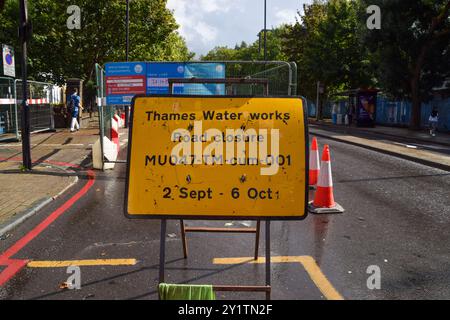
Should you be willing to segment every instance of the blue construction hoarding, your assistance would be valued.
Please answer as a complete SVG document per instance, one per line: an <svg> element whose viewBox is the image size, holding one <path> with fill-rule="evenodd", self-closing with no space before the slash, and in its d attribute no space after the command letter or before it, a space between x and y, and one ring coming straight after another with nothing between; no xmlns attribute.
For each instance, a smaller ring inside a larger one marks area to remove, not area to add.
<svg viewBox="0 0 450 320"><path fill-rule="evenodd" d="M187 63L185 70L185 78L198 78L221 79L225 79L225 65L218 63ZM184 87L184 93L187 94L212 95L225 95L225 84L186 84Z"/></svg>
<svg viewBox="0 0 450 320"><path fill-rule="evenodd" d="M378 95L376 103L376 124L397 127L408 127L410 123L411 117L412 104L411 101L403 100L394 100L382 95ZM428 119L433 109L437 109L439 113L438 129L442 132L450 132L450 98L446 97L442 98L437 96L434 99L426 103L422 103L421 112L421 128L429 128ZM349 106L347 100L343 101L329 101L324 105L323 114L324 118L332 118L332 109L334 104L338 104L337 113L345 116L346 113ZM307 100L308 112L308 117L316 117L316 106L314 102Z"/></svg>
<svg viewBox="0 0 450 320"><path fill-rule="evenodd" d="M122 63L108 63L105 65L106 81L106 85L107 105L125 105L130 104L133 97L138 94L146 94L146 70L147 64L144 62L126 62Z"/></svg>
<svg viewBox="0 0 450 320"><path fill-rule="evenodd" d="M187 79L192 78L225 79L225 65L222 63L199 63L165 62L120 62L116 63L107 63L105 67L106 69L106 83L107 105L130 105L133 95L142 94L169 94L169 79L175 79L180 78ZM225 95L225 84L176 84L175 82L173 92L175 94L208 95Z"/></svg>
<svg viewBox="0 0 450 320"><path fill-rule="evenodd" d="M185 63L147 63L147 94L169 94L169 84L168 79L173 78L185 78ZM178 84L180 85L174 84L174 94L183 94L183 84Z"/></svg>

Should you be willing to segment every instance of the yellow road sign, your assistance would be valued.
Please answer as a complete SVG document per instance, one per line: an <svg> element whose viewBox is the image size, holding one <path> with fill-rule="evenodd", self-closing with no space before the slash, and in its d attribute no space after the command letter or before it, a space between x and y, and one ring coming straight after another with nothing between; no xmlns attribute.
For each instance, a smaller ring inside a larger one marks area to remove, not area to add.
<svg viewBox="0 0 450 320"><path fill-rule="evenodd" d="M302 100L297 98L199 97L191 96L154 96L150 97L136 97L133 102L129 142L125 213L130 218L198 218L202 219L221 218L246 219L303 219L306 215L307 193L307 169L306 152L307 148L306 121Z"/></svg>

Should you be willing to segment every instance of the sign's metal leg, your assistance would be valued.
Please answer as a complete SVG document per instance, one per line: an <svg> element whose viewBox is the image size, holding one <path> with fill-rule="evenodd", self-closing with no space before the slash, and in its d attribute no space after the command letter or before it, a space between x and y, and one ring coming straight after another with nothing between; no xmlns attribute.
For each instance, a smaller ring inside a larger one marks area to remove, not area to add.
<svg viewBox="0 0 450 320"><path fill-rule="evenodd" d="M162 219L161 221L161 225L160 246L160 255L159 276L159 283L164 283L165 278L164 273L165 275L165 245L167 221L166 219Z"/></svg>
<svg viewBox="0 0 450 320"><path fill-rule="evenodd" d="M99 120L99 131L100 141L102 165L102 171L105 171L104 166L105 168L105 161L104 142L104 138L105 134L104 129L104 123L103 106L101 105L98 106Z"/></svg>
<svg viewBox="0 0 450 320"><path fill-rule="evenodd" d="M124 123L125 121L124 126L126 128L128 128L129 118L129 107L127 104L125 107L125 119Z"/></svg>
<svg viewBox="0 0 450 320"><path fill-rule="evenodd" d="M188 257L187 241L184 220L180 220L181 235L182 239L183 249L184 259L187 259Z"/></svg>
<svg viewBox="0 0 450 320"><path fill-rule="evenodd" d="M265 244L266 252L265 257L266 255L266 286L271 287L271 258L270 237L270 222L268 219L265 224L266 224L266 228L265 235L266 239ZM269 292L266 292L266 300L271 300L271 291L267 291Z"/></svg>
<svg viewBox="0 0 450 320"><path fill-rule="evenodd" d="M255 252L254 259L257 260L258 260L259 255L259 251L260 233L260 224L261 224L260 220L257 221L256 232L255 248Z"/></svg>

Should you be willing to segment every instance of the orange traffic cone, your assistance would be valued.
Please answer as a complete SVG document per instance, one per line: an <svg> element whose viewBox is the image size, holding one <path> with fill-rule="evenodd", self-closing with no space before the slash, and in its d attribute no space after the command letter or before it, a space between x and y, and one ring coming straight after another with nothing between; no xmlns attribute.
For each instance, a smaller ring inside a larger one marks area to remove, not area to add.
<svg viewBox="0 0 450 320"><path fill-rule="evenodd" d="M309 183L310 189L314 189L318 182L318 180L320 169L320 159L318 147L317 138L313 137L312 141L312 145L309 160L310 158L309 179Z"/></svg>
<svg viewBox="0 0 450 320"><path fill-rule="evenodd" d="M319 176L317 187L317 190L315 194L314 201L309 204L308 210L312 213L320 214L343 213L345 210L339 204L335 202L333 192L333 186L331 166L331 160L329 146L325 145L322 158L321 170Z"/></svg>

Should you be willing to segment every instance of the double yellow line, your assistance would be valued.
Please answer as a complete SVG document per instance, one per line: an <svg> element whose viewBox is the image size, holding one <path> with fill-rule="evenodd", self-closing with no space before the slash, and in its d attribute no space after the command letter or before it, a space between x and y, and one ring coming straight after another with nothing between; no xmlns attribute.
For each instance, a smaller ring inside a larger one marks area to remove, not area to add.
<svg viewBox="0 0 450 320"><path fill-rule="evenodd" d="M345 300L334 287L323 273L314 258L310 256L278 256L270 258L272 263L297 263L301 264L317 287L328 300ZM55 261L32 261L27 264L27 267L32 268L62 268L72 266L84 267L87 266L132 266L137 264L137 259L93 259L91 260L77 260ZM250 257L242 257L240 258L217 258L213 259L213 264L220 265L253 264L264 264L266 258L262 257L257 260Z"/></svg>

